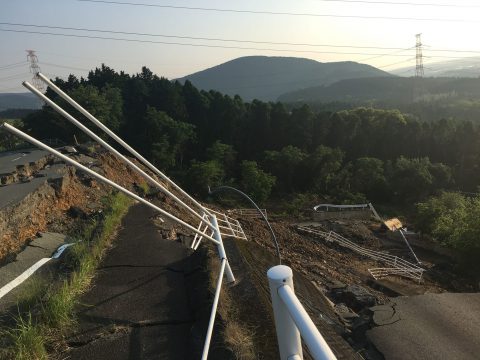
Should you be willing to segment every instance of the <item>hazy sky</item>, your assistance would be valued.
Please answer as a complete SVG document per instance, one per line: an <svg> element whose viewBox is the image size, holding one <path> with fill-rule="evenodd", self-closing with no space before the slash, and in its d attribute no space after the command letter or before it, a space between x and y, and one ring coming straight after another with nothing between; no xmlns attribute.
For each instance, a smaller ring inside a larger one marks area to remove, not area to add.
<svg viewBox="0 0 480 360"><path fill-rule="evenodd" d="M138 72L142 65L146 65L156 74L170 78L180 77L241 56L256 55L305 57L323 62L353 60L390 70L415 64L415 33L422 33L426 66L430 63L468 56L479 56L478 34L480 34L480 1L432 0L377 0L297 0L229 1L195 0L117 0L123 2L191 7L328 15L339 15L343 17L278 15L181 9L97 3L74 0L0 0L0 30L12 30L68 34L228 47L257 48L253 49L240 49L129 42L124 41L68 37L40 34L0 31L0 92L23 92L20 82L31 78L26 61L26 49L36 49L42 72L52 77L63 77L71 73L84 77L88 70L104 62L111 67L131 73ZM345 46L341 47L269 44L183 39L162 37L104 33L10 25L4 23L81 28L101 30L248 41ZM477 53L434 51L443 49L477 51ZM411 48L407 50L355 48L354 47ZM386 17L390 19L346 18L350 15L364 17ZM442 22L424 19L444 19ZM410 18L399 21L391 18Z"/></svg>

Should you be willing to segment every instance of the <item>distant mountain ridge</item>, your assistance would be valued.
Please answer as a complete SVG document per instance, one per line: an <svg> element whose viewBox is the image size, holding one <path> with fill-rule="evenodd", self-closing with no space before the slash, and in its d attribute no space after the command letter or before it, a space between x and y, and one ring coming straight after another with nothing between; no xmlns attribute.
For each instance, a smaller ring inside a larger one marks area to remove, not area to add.
<svg viewBox="0 0 480 360"><path fill-rule="evenodd" d="M413 103L414 95L425 100L456 99L478 99L480 95L480 78L469 78L437 77L416 79L412 77L408 78L402 77L380 77L378 78L350 79L343 80L327 86L318 86L291 92L279 96L278 101L290 103L317 103L338 102L362 104L368 102L372 104L386 102L392 104L404 104Z"/></svg>
<svg viewBox="0 0 480 360"><path fill-rule="evenodd" d="M480 57L467 57L465 58L445 61L433 63L425 64L424 69L424 73L426 77L451 77L474 78L480 77ZM401 68L391 71L392 74L406 76L406 75L410 76L414 75L415 67L404 67L406 68Z"/></svg>
<svg viewBox="0 0 480 360"><path fill-rule="evenodd" d="M188 79L196 87L207 91L212 89L232 96L237 94L247 101L255 99L267 101L275 101L281 94L313 86L328 85L344 79L374 77L384 76L389 78L393 75L371 66L350 61L342 62L331 62L323 63L313 60L304 58L284 57L250 56L238 58L199 72L177 79L183 83Z"/></svg>
<svg viewBox="0 0 480 360"><path fill-rule="evenodd" d="M41 103L35 95L31 93L0 93L0 111L10 109L37 109L41 108Z"/></svg>

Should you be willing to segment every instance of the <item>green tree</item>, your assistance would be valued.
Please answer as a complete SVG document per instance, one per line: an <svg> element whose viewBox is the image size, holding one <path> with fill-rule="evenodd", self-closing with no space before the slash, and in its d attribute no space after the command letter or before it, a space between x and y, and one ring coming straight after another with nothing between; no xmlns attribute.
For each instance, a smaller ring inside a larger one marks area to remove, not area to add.
<svg viewBox="0 0 480 360"><path fill-rule="evenodd" d="M386 187L387 185L385 177L383 163L380 159L368 157L357 158L353 163L351 183L353 192L362 193L369 199L374 200L384 199L386 195Z"/></svg>
<svg viewBox="0 0 480 360"><path fill-rule="evenodd" d="M437 241L446 246L456 249L462 253L466 262L463 265L479 267L478 258L480 255L480 225L478 220L480 215L480 197L470 198L465 197L457 193L447 192L435 197L433 197L425 202L417 204L417 211L416 226L423 233L431 235Z"/></svg>
<svg viewBox="0 0 480 360"><path fill-rule="evenodd" d="M267 200L270 195L272 188L275 184L276 178L260 169L255 161L250 161L244 160L241 164L241 185L244 191L252 197L255 201L259 203L263 203Z"/></svg>
<svg viewBox="0 0 480 360"><path fill-rule="evenodd" d="M225 177L224 171L222 167L218 161L212 160L204 162L193 160L187 174L188 180L188 184L191 191L195 194L203 197L208 194L208 185L212 188L222 185Z"/></svg>
<svg viewBox="0 0 480 360"><path fill-rule="evenodd" d="M216 161L223 166L225 173L227 177L232 177L235 175L234 172L236 165L236 161L237 153L234 149L232 145L225 144L217 140L206 150L207 159L210 160Z"/></svg>
<svg viewBox="0 0 480 360"><path fill-rule="evenodd" d="M178 164L181 167L183 160L183 155L188 142L193 140L195 135L194 126L190 124L174 120L165 113L149 107L144 118L144 141L145 151L156 165L164 169L170 168Z"/></svg>
<svg viewBox="0 0 480 360"><path fill-rule="evenodd" d="M264 160L263 162L266 169L277 178L277 188L282 192L291 192L299 189L304 180L304 174L301 167L308 155L296 147L290 145L285 147L280 151L265 151L264 156Z"/></svg>
<svg viewBox="0 0 480 360"><path fill-rule="evenodd" d="M308 174L311 186L310 187L316 191L325 194L329 193L329 189L332 184L332 182L335 178L336 174L342 167L344 156L344 152L337 148L335 149L320 145L308 158L306 162L308 165Z"/></svg>

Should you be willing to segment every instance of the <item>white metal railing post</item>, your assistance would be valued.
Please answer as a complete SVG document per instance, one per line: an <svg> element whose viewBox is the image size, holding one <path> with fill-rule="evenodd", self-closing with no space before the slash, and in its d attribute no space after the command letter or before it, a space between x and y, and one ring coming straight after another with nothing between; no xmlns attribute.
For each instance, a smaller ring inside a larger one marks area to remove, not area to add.
<svg viewBox="0 0 480 360"><path fill-rule="evenodd" d="M278 289L286 285L290 286L293 290L293 275L292 270L287 266L283 265L279 265L269 269L267 275L269 282L273 310L280 355L281 360L303 359L301 340L299 331L278 293Z"/></svg>
<svg viewBox="0 0 480 360"><path fill-rule="evenodd" d="M213 213L210 217L211 223L215 229L214 232L213 236L217 242L217 247L219 254L220 259L226 259L225 273L227 278L227 282L231 283L236 281L232 271L227 258L222 239L221 235L216 216Z"/></svg>
<svg viewBox="0 0 480 360"><path fill-rule="evenodd" d="M157 168L131 147L117 135L90 113L59 88L44 75L40 73L35 74L54 91L88 119L101 129L106 133L152 171L166 181L182 194L186 197L202 211L209 213L202 205Z"/></svg>
<svg viewBox="0 0 480 360"><path fill-rule="evenodd" d="M336 360L336 357L322 336L306 311L298 299L293 290L289 285L284 285L277 290L280 297L300 332L302 338L305 342L312 356L316 360Z"/></svg>
<svg viewBox="0 0 480 360"><path fill-rule="evenodd" d="M184 226L190 230L212 241L217 244L221 243L214 238L204 233L197 231L197 229L189 224L146 200L134 193L126 189L114 182L72 159L56 150L47 146L41 142L12 126L7 123L0 124L0 129L4 128L11 133L42 149L47 151L61 159L67 163L79 169L101 181L107 184L140 202L159 212L168 218Z"/></svg>

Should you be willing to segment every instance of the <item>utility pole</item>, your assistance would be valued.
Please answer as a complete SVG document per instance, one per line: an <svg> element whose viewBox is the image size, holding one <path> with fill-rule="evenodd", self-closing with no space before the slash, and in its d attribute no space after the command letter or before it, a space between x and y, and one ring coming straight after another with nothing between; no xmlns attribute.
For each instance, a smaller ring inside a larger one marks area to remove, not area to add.
<svg viewBox="0 0 480 360"><path fill-rule="evenodd" d="M44 93L45 89L43 82L38 78L37 74L41 72L41 70L38 64L38 58L36 55L34 50L26 50L27 54L27 61L29 61L30 65L30 71L33 75L32 80L32 85L40 91Z"/></svg>
<svg viewBox="0 0 480 360"><path fill-rule="evenodd" d="M424 95L423 86L424 69L423 64L422 44L421 39L421 33L415 35L416 37L416 47L415 45L416 53L416 60L415 77L413 80L413 102L419 101L422 97Z"/></svg>
<svg viewBox="0 0 480 360"><path fill-rule="evenodd" d="M416 37L416 47L415 45L416 51L416 64L415 77L417 78L421 78L424 76L423 57L422 52L421 33L415 35Z"/></svg>

